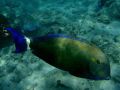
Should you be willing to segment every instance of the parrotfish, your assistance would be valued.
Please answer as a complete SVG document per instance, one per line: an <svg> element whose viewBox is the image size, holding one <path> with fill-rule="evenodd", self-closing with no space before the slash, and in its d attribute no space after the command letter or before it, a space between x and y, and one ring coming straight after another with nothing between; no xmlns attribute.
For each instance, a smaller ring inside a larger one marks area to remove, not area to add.
<svg viewBox="0 0 120 90"><path fill-rule="evenodd" d="M25 14L26 15L21 15L15 18L15 19L14 23L23 30L20 30L24 33L25 30L33 31L34 30L39 27L40 27L40 20L38 20L34 19L31 15Z"/></svg>
<svg viewBox="0 0 120 90"><path fill-rule="evenodd" d="M94 44L83 39L67 35L61 34L52 34L34 38L30 39L26 37L16 30L15 30L11 28L6 28L4 29L9 31L13 34L15 46L16 46L16 50L12 53L18 53L23 52L27 50L31 50L33 54L39 57L40 58L53 66L63 70L67 71L72 75L83 78L94 80L108 80L111 78L110 75L110 65L109 61L106 57L104 53Z"/></svg>

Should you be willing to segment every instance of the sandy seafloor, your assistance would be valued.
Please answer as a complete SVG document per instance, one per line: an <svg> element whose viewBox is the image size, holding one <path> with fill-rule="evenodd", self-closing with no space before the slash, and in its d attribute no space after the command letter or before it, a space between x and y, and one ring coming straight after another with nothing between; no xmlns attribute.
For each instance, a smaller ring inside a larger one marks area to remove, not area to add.
<svg viewBox="0 0 120 90"><path fill-rule="evenodd" d="M38 36L42 36L41 35L58 33L63 34L67 34L83 38L88 40L94 43L105 53L108 58L110 62L111 72L111 79L109 80L90 80L76 77L69 74L68 72L60 70L48 64L39 58L35 56L29 51L17 54L11 53L11 52L15 50L15 46L14 45L0 49L0 90L120 90L120 17L119 13L120 9L120 4L119 0L115 0L111 3L107 3L109 4L105 7L99 8L97 4L99 2L96 0L56 0L58 1L52 0L18 0L20 1L12 0L1 0L0 13L1 14L3 15L11 21L11 26L15 26L16 25L20 27L23 33L27 35L27 32L32 31L37 28L39 32L35 34Z"/></svg>

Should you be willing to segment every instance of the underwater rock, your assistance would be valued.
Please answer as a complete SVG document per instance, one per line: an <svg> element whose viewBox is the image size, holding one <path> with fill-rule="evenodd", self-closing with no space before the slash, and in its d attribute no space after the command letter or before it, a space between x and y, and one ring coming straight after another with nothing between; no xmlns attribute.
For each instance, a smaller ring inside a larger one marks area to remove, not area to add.
<svg viewBox="0 0 120 90"><path fill-rule="evenodd" d="M120 1L117 0L117 1L110 6L108 11L108 15L114 20L114 19L117 20L119 19L120 21L120 13L119 15L120 7Z"/></svg>
<svg viewBox="0 0 120 90"><path fill-rule="evenodd" d="M0 9L0 13L8 19L9 18L13 18L9 16L16 14L15 13L17 12L13 11L15 10L7 6L2 7Z"/></svg>
<svg viewBox="0 0 120 90"><path fill-rule="evenodd" d="M68 89L70 88L64 85L65 84L61 84L61 80L57 80L57 84L56 87L61 87L67 89Z"/></svg>
<svg viewBox="0 0 120 90"><path fill-rule="evenodd" d="M101 6L101 7L105 6L108 7L113 3L117 1L115 0L100 0Z"/></svg>
<svg viewBox="0 0 120 90"><path fill-rule="evenodd" d="M103 7L106 3L106 2L110 0L100 0L100 7Z"/></svg>
<svg viewBox="0 0 120 90"><path fill-rule="evenodd" d="M14 63L10 62L8 62L7 65L7 72L9 73L13 71L15 69L16 65Z"/></svg>
<svg viewBox="0 0 120 90"><path fill-rule="evenodd" d="M120 1L118 0L107 0L109 1L108 6L106 3L107 7L102 8L98 13L98 21L102 22L106 24L109 24L111 21L116 20L120 20L120 13L119 15L120 7ZM104 1L105 0L103 0L103 1Z"/></svg>
<svg viewBox="0 0 120 90"><path fill-rule="evenodd" d="M116 36L115 39L116 42L120 43L120 36Z"/></svg>
<svg viewBox="0 0 120 90"><path fill-rule="evenodd" d="M105 24L109 24L111 22L109 17L106 15L101 15L97 20L97 21Z"/></svg>
<svg viewBox="0 0 120 90"><path fill-rule="evenodd" d="M0 77L5 76L8 74L3 67L0 66Z"/></svg>
<svg viewBox="0 0 120 90"><path fill-rule="evenodd" d="M55 34L60 33L58 34L64 33L64 28L57 26L51 26L49 31L49 35L51 32L51 34Z"/></svg>
<svg viewBox="0 0 120 90"><path fill-rule="evenodd" d="M81 28L83 29L79 30L84 34L85 34L93 30L94 30L95 25L93 24L95 23L91 22L91 20L85 19L82 23L82 27Z"/></svg>
<svg viewBox="0 0 120 90"><path fill-rule="evenodd" d="M1 7L5 6L5 0L1 0L0 3ZM1 90L1 89L0 88L0 90Z"/></svg>
<svg viewBox="0 0 120 90"><path fill-rule="evenodd" d="M103 40L101 35L95 35L93 39L92 38L92 42L98 45L99 45L103 44Z"/></svg>
<svg viewBox="0 0 120 90"><path fill-rule="evenodd" d="M5 0L6 7L7 6L11 8L14 8L19 6L20 4L20 2L15 0L12 0L12 3L11 0Z"/></svg>

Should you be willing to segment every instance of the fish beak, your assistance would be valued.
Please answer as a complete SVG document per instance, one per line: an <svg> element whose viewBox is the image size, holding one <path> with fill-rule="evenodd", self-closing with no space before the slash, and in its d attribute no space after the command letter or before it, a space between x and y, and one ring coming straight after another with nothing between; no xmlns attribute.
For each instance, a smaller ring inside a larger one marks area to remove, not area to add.
<svg viewBox="0 0 120 90"><path fill-rule="evenodd" d="M105 80L108 80L112 77L108 76L110 77L105 78Z"/></svg>

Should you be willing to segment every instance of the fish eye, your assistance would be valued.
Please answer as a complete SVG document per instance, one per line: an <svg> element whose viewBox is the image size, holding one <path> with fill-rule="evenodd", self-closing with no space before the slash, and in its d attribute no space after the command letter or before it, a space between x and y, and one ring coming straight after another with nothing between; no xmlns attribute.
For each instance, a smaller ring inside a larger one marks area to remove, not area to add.
<svg viewBox="0 0 120 90"><path fill-rule="evenodd" d="M91 57L91 59L92 61L97 63L100 64L101 64L100 60L98 59L93 58L95 57Z"/></svg>
<svg viewBox="0 0 120 90"><path fill-rule="evenodd" d="M95 61L99 64L101 64L99 59L98 59Z"/></svg>

